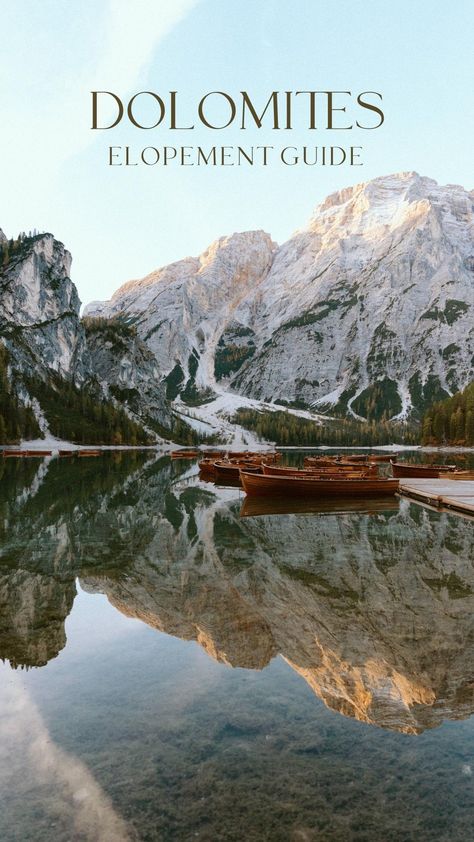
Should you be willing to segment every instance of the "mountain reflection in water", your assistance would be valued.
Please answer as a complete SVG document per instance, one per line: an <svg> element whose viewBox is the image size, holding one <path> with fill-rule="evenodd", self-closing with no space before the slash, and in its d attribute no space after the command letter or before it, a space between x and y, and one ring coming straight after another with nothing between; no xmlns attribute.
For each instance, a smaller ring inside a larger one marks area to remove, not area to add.
<svg viewBox="0 0 474 842"><path fill-rule="evenodd" d="M9 460L1 463L0 517L0 657L14 666L39 667L56 657L66 644L64 625L76 596L76 577L86 592L103 594L118 611L183 640L195 640L214 659L231 666L259 670L280 654L330 708L355 719L398 731L417 734L448 719L464 719L474 711L474 529L471 521L428 510L404 500L364 501L305 506L301 501L297 512L289 513L285 502L274 501L266 512L245 500L239 489L217 488L198 479L195 467L146 453L114 454L95 460Z"/></svg>

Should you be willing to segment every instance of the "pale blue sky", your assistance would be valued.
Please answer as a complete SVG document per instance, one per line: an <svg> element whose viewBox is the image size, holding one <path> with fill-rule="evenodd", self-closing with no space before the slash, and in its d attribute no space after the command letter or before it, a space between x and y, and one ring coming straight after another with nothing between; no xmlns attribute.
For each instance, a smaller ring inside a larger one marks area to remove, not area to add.
<svg viewBox="0 0 474 842"><path fill-rule="evenodd" d="M443 183L458 183L473 189L474 110L473 105L474 63L472 44L474 5L470 0L410 0L196 0L1 0L0 104L3 118L0 134L0 225L8 235L34 228L52 231L74 254L72 275L83 301L107 297L125 280L140 277L161 265L204 250L214 238L240 230L264 228L280 243L307 221L315 205L333 190L391 172L414 169ZM272 90L377 90L384 95L385 124L376 131L245 131L240 130L175 132L162 129L146 132L127 127L108 132L90 132L90 90L107 88L124 96L147 88L164 94L177 89L186 111L206 92L218 89L234 94L245 88L262 105ZM139 148L148 145L310 145L364 145L364 167L283 167L277 163L266 168L107 168L106 148L113 143Z"/></svg>

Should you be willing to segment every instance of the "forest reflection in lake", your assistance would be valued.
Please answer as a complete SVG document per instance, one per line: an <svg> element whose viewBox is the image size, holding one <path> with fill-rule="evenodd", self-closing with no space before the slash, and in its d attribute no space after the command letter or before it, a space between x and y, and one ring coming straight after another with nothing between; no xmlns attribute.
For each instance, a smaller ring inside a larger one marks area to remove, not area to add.
<svg viewBox="0 0 474 842"><path fill-rule="evenodd" d="M174 463L150 453L114 453L97 460L8 460L2 463L0 542L0 655L2 659L1 795L0 839L296 839L467 839L473 819L474 732L469 718L474 710L474 530L472 521L399 500L314 506L308 511L247 512L238 488L217 488L199 480L193 463Z"/></svg>

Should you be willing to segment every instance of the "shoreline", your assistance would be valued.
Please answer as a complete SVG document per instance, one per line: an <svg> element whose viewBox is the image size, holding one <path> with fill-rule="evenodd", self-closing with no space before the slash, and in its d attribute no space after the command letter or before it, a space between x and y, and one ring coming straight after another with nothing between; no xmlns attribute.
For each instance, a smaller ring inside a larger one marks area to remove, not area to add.
<svg viewBox="0 0 474 842"><path fill-rule="evenodd" d="M17 450L49 450L53 452L61 450L98 450L106 452L111 451L119 452L124 451L153 451L166 454L176 450L194 450L204 454L209 450L219 449L230 453L235 447L222 445L217 446L205 445L200 445L185 447L174 443L146 445L112 445L78 444L50 437L45 439L25 440L18 444L8 444L0 445L0 451ZM270 441L249 449L257 451L264 451L271 448L281 452L334 451L365 451L372 452L377 451L398 453L416 451L422 453L474 453L474 447L460 446L447 446L397 445L392 444L368 446L369 445L337 446L326 445L306 446L276 445Z"/></svg>

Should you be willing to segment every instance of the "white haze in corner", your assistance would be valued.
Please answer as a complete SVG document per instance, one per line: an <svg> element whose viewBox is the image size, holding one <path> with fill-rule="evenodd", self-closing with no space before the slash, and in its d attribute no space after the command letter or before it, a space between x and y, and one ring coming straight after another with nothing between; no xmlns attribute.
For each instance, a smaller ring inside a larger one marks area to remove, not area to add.
<svg viewBox="0 0 474 842"><path fill-rule="evenodd" d="M50 31L46 14L41 38L32 38L30 33L22 39L16 10L13 6L5 10L4 37L22 44L23 53L12 63L11 55L0 56L0 100L8 111L9 119L4 121L0 141L0 155L9 162L3 174L2 194L15 197L19 178L29 185L30 197L39 199L43 190L51 193L51 181L58 176L60 164L90 146L96 135L91 129L91 89L119 91L124 96L135 91L148 66L159 43L201 0L140 0L139 4L125 0L109 0L102 9L96 9L98 38L92 43L82 43L80 37L70 45L74 61L55 75L48 85L41 86L40 97L35 90L36 78L48 61L48 55L54 48L54 33ZM80 5L75 10L81 15ZM13 90L14 99L10 99Z"/></svg>
<svg viewBox="0 0 474 842"><path fill-rule="evenodd" d="M2 684L0 688L0 755L3 761L0 768L0 789L4 797L24 799L32 810L44 805L46 799L51 818L60 826L66 826L72 838L82 839L86 842L131 842L136 839L134 832L116 811L110 799L102 789L84 763L55 744L36 705L23 685L19 675L2 669Z"/></svg>

